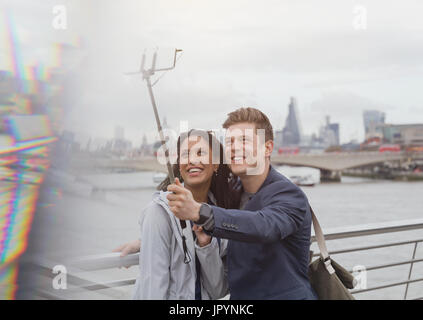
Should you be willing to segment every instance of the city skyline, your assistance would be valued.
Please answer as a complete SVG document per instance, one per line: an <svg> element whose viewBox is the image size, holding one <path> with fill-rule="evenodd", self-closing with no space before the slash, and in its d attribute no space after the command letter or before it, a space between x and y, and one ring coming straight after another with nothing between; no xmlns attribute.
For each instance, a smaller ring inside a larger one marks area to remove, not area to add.
<svg viewBox="0 0 423 320"><path fill-rule="evenodd" d="M323 144L319 147L339 146L348 143L364 143L367 139L379 136L381 128L377 127L380 124L391 126L412 125L417 123L404 124L392 123L385 123L386 114L377 110L364 110L362 114L362 126L366 136L361 140L353 139L342 144L339 138L340 136L340 124L332 122L330 115L325 115L325 120L324 124L320 126L318 130L309 134L303 134L301 127L301 120L297 113L296 97L291 97L288 105L288 115L281 130L273 127L274 134L275 148L282 146L291 146L295 145L300 146L318 146L314 143ZM135 149L145 144L152 145L160 141L157 130L152 133L153 139L148 139L148 136L144 131L140 141L135 141L125 136L125 127L117 124L114 128L114 134L107 137L96 137L90 136L85 140L81 140L76 136L75 141L82 145L88 141L93 144L93 148L102 147L117 140L128 141ZM296 122L295 126L299 126L298 135L293 141L290 136L284 138L285 131L292 129L292 121ZM162 118L162 128L179 134L179 128L174 128L168 125L166 117ZM370 123L378 117L382 117L382 122ZM188 124L181 121L180 127L183 128ZM216 133L221 133L222 128L216 128ZM372 130L369 131L369 123ZM322 139L324 141L317 142Z"/></svg>

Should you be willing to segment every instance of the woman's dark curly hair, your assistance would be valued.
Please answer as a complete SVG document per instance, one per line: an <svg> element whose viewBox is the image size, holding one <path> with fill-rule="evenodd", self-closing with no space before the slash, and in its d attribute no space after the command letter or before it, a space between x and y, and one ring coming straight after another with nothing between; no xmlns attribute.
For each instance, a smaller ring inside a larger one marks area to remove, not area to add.
<svg viewBox="0 0 423 320"><path fill-rule="evenodd" d="M209 148L212 153L213 163L220 163L217 172L213 174L210 187L210 191L216 199L216 205L223 208L230 209L238 209L240 200L240 192L237 188L237 177L233 175L228 165L225 164L223 146L214 135L211 131L197 130L193 129L188 132L181 134L177 141L177 162L172 166L174 175L176 177L182 182L183 182L179 167L180 163L180 155L181 141L183 142L190 136L202 137L209 142ZM170 183L169 175L158 185L157 190L167 191L167 187ZM220 151L216 154L216 150Z"/></svg>

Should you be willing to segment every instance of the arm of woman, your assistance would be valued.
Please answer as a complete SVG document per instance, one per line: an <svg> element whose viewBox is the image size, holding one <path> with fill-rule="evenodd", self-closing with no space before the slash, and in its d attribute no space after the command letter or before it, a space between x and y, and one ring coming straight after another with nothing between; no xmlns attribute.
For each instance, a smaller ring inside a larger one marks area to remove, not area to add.
<svg viewBox="0 0 423 320"><path fill-rule="evenodd" d="M141 225L141 245L139 259L140 276L137 285L138 295L135 295L140 299L149 299L166 300L169 296L170 268L171 256L170 250L171 246L172 231L169 217L163 208L157 204L152 204L145 209Z"/></svg>
<svg viewBox="0 0 423 320"><path fill-rule="evenodd" d="M199 233L205 233L201 229L197 230L202 227L196 227L195 231L197 235L197 240L195 243L196 254L201 266L201 278L204 289L209 293L211 299L218 299L224 297L229 293L227 275L226 255L227 247L227 240L221 239L220 242L215 237L211 238L208 244L199 240L201 239L201 234L199 237Z"/></svg>

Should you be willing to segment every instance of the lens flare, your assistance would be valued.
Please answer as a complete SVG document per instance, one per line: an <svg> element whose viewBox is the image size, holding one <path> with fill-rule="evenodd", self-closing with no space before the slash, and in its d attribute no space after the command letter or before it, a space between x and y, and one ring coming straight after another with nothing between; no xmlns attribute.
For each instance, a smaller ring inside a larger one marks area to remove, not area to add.
<svg viewBox="0 0 423 320"><path fill-rule="evenodd" d="M61 67L63 46L59 44L53 44L51 48L52 58L48 66L42 63L31 65L24 64L21 42L18 37L17 24L11 12L5 11L0 17L0 38L3 42L0 47L6 49L1 53L6 53L6 70L0 70L0 209L0 299L14 299L16 294L18 270L18 259L26 249L28 245L28 237L37 207L40 189L50 164L50 154L52 146L58 141L57 137L60 127L62 113L61 106L56 104L62 99L51 99L59 97L63 89L61 84L52 80L52 71ZM61 196L60 190L53 190L56 196Z"/></svg>

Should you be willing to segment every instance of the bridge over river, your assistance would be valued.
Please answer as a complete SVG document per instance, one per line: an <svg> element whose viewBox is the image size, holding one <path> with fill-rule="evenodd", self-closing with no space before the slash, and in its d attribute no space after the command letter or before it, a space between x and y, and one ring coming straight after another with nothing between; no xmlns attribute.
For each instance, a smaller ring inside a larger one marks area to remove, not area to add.
<svg viewBox="0 0 423 320"><path fill-rule="evenodd" d="M405 162L423 158L423 153L389 152L330 152L332 153L310 154L282 155L272 155L271 159L272 165L284 165L308 167L315 168L321 170L321 181L336 181L340 179L343 170L361 167L386 162ZM166 166L159 163L155 157L145 157L136 159L104 159L95 158L85 162L93 167L116 170L154 171L162 172L166 172Z"/></svg>

